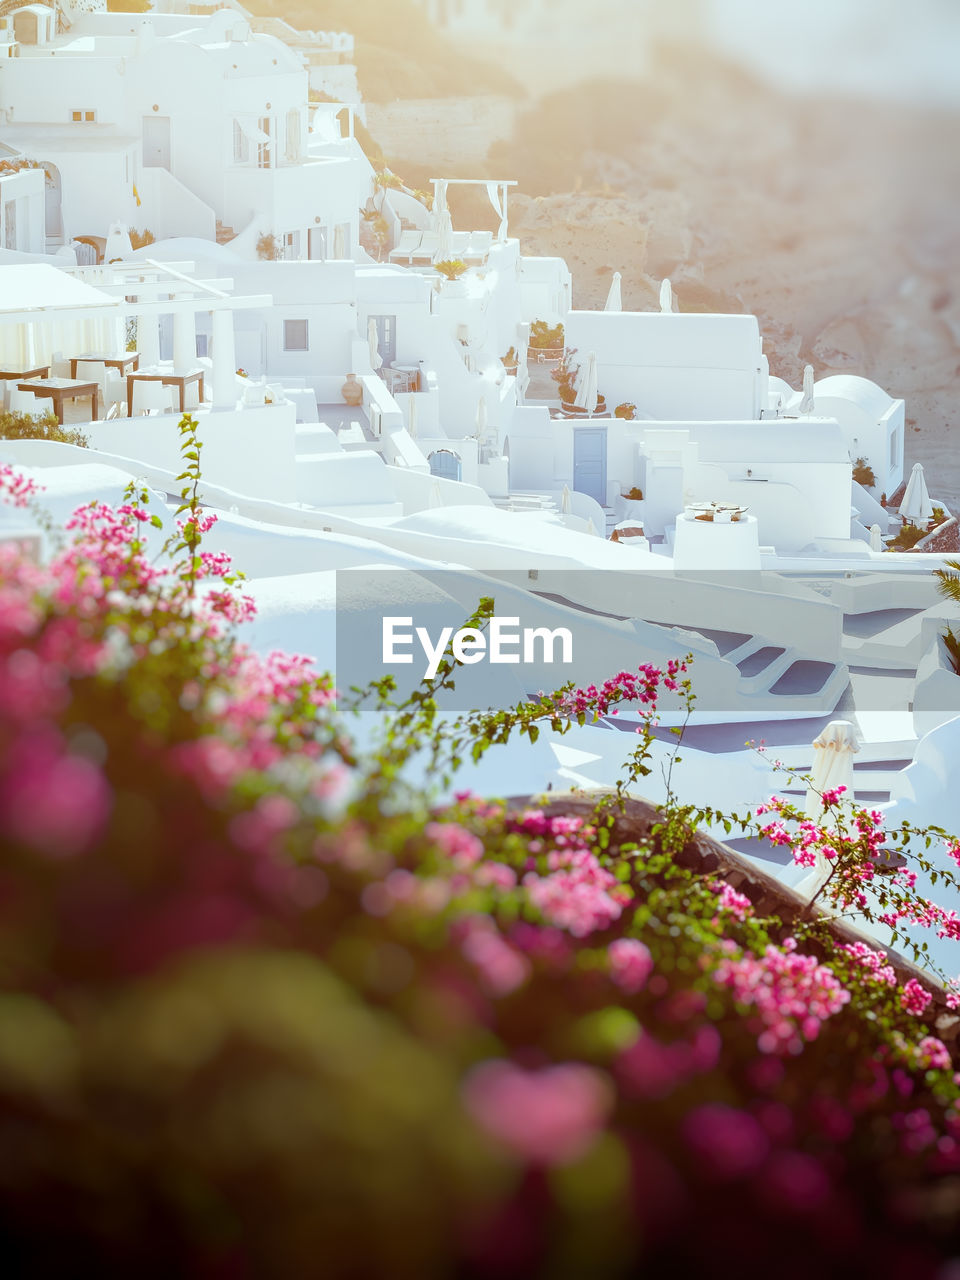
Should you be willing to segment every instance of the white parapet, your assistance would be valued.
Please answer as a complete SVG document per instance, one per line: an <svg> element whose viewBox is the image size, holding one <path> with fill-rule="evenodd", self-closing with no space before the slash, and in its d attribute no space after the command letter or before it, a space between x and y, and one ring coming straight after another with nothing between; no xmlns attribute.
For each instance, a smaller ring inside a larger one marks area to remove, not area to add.
<svg viewBox="0 0 960 1280"><path fill-rule="evenodd" d="M676 519L673 553L674 569L679 570L759 570L761 566L757 518L741 512L735 519L729 511L712 512L712 519L699 518L705 514L689 507Z"/></svg>

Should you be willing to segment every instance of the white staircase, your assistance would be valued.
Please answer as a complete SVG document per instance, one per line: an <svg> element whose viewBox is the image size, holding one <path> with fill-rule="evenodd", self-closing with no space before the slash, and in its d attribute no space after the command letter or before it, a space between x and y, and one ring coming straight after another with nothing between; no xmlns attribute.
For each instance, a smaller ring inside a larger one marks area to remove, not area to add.
<svg viewBox="0 0 960 1280"><path fill-rule="evenodd" d="M558 505L552 496L540 493L523 491L511 491L507 497L492 498L493 505L502 510L517 512L526 512L539 511L558 512Z"/></svg>

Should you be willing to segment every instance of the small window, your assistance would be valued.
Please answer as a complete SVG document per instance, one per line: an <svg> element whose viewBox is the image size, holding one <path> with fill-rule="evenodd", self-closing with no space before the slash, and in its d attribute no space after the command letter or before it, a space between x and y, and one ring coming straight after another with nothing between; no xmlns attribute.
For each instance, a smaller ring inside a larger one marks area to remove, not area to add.
<svg viewBox="0 0 960 1280"><path fill-rule="evenodd" d="M96 112L92 109L75 109L70 112L71 122L95 122L96 118Z"/></svg>
<svg viewBox="0 0 960 1280"><path fill-rule="evenodd" d="M283 350L288 351L308 351L308 323L306 319L284 320Z"/></svg>
<svg viewBox="0 0 960 1280"><path fill-rule="evenodd" d="M239 121L235 119L233 123L233 158L235 163L246 163L249 159L249 141Z"/></svg>
<svg viewBox="0 0 960 1280"><path fill-rule="evenodd" d="M196 354L198 358L204 357L208 357L208 351L209 335L205 333L196 333Z"/></svg>

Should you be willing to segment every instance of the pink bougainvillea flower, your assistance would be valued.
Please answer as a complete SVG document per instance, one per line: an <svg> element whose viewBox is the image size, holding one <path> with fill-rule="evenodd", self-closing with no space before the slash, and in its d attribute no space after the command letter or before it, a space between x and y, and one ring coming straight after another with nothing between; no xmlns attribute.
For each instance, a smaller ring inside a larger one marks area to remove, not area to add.
<svg viewBox="0 0 960 1280"><path fill-rule="evenodd" d="M111 789L99 767L88 759L68 754L60 735L51 730L41 729L23 734L13 745L0 792L0 826L9 837L54 858L67 858L82 853L99 837L110 814L112 799Z"/></svg>
<svg viewBox="0 0 960 1280"><path fill-rule="evenodd" d="M613 1103L609 1078L594 1068L572 1063L528 1071L504 1059L482 1063L470 1072L463 1086L463 1098L470 1116L487 1133L525 1162L547 1166L569 1163L585 1153L601 1130Z"/></svg>
<svg viewBox="0 0 960 1280"><path fill-rule="evenodd" d="M760 1123L750 1114L725 1104L708 1103L692 1109L684 1120L682 1129L684 1138L698 1160L710 1175L722 1180L738 1178L753 1173L761 1166L769 1151L769 1141Z"/></svg>
<svg viewBox="0 0 960 1280"><path fill-rule="evenodd" d="M643 989L654 967L653 959L648 948L639 940L628 938L620 938L611 943L607 952L611 975L615 983L626 993L633 994Z"/></svg>

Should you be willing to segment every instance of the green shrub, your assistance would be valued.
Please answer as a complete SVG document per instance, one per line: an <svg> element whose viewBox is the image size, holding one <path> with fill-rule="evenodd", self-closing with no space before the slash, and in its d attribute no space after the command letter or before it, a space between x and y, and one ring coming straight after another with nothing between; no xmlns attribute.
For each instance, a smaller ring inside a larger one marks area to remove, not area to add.
<svg viewBox="0 0 960 1280"><path fill-rule="evenodd" d="M55 415L49 412L42 417L36 417L28 413L13 411L0 412L0 439L17 440L32 439L47 440L86 447L89 441L80 429L61 425Z"/></svg>
<svg viewBox="0 0 960 1280"><path fill-rule="evenodd" d="M870 488L876 485L876 475L864 456L859 456L854 462L852 477L859 484L864 487Z"/></svg>
<svg viewBox="0 0 960 1280"><path fill-rule="evenodd" d="M564 326L561 322L554 326L548 326L544 320L535 320L531 325L529 347L536 349L553 349L563 347L565 340Z"/></svg>
<svg viewBox="0 0 960 1280"><path fill-rule="evenodd" d="M261 233L256 243L256 252L259 259L268 261L281 259L282 254L282 248L276 236L272 233Z"/></svg>
<svg viewBox="0 0 960 1280"><path fill-rule="evenodd" d="M910 524L904 524L898 534L888 545L889 550L911 550L927 533L926 529Z"/></svg>

